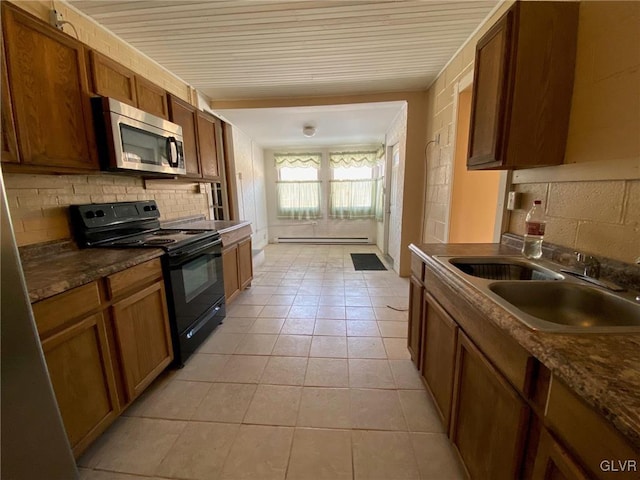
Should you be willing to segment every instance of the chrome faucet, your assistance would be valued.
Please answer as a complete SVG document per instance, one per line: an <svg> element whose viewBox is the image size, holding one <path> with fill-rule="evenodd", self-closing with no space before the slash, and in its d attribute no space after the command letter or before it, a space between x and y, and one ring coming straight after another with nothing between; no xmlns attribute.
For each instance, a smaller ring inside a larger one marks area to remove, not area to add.
<svg viewBox="0 0 640 480"><path fill-rule="evenodd" d="M600 264L597 259L592 256L585 254L581 252L573 252L576 256L577 264L583 267L583 276L598 279L600 274Z"/></svg>

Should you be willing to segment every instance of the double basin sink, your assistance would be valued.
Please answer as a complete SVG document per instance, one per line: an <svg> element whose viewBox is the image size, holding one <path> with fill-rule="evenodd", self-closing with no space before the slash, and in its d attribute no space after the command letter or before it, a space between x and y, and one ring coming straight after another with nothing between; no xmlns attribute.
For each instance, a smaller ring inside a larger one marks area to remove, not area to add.
<svg viewBox="0 0 640 480"><path fill-rule="evenodd" d="M530 328L541 331L563 333L613 333L640 332L640 303L633 292L614 292L595 286L560 271L560 267L544 260L531 261L520 257L495 256L491 257L434 256L435 260L476 287Z"/></svg>

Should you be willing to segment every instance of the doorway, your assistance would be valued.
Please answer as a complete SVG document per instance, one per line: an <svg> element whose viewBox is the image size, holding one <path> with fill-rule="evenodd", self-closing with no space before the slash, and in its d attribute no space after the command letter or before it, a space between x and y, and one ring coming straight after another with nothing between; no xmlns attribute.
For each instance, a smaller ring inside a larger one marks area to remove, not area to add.
<svg viewBox="0 0 640 480"><path fill-rule="evenodd" d="M506 188L507 172L495 170L489 171L468 171L466 165L471 114L471 98L472 74L469 74L459 82L454 90L455 139L448 235L448 243L488 243L499 242L502 231L502 222L504 198Z"/></svg>
<svg viewBox="0 0 640 480"><path fill-rule="evenodd" d="M384 232L385 236L385 255L388 261L394 266L397 259L399 261L400 247L400 235L401 231L400 218L398 208L401 201L398 197L398 189L400 158L400 146L398 143L388 148L386 171L390 173L386 178L386 189L389 193L385 202L386 219Z"/></svg>

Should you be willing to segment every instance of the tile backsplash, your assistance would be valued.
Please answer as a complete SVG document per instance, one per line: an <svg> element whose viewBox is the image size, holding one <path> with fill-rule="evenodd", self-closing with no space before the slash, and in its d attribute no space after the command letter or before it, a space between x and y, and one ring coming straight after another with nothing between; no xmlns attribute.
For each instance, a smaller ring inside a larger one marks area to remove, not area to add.
<svg viewBox="0 0 640 480"><path fill-rule="evenodd" d="M526 213L536 198L543 201L547 223L545 241L626 262L633 263L640 255L640 180L613 181L530 183L514 185L514 190L522 193L520 208L511 213L508 231L523 236Z"/></svg>
<svg viewBox="0 0 640 480"><path fill-rule="evenodd" d="M200 214L204 214L208 219L208 202L206 193L201 193L198 183L172 183L157 189L145 188L144 180L138 177L107 173L92 175L48 175L12 174L4 173L4 180L11 216L18 246L71 238L71 233L68 221L68 205L76 204L156 199L163 220Z"/></svg>

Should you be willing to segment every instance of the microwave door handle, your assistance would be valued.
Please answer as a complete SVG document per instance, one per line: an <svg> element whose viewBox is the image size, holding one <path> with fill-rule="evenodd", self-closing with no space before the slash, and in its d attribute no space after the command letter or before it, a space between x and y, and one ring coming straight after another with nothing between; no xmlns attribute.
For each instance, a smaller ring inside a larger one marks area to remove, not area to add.
<svg viewBox="0 0 640 480"><path fill-rule="evenodd" d="M167 151L167 156L168 162L171 167L179 167L178 149L177 142L175 137L169 136L171 137L167 137L167 141L166 145Z"/></svg>

